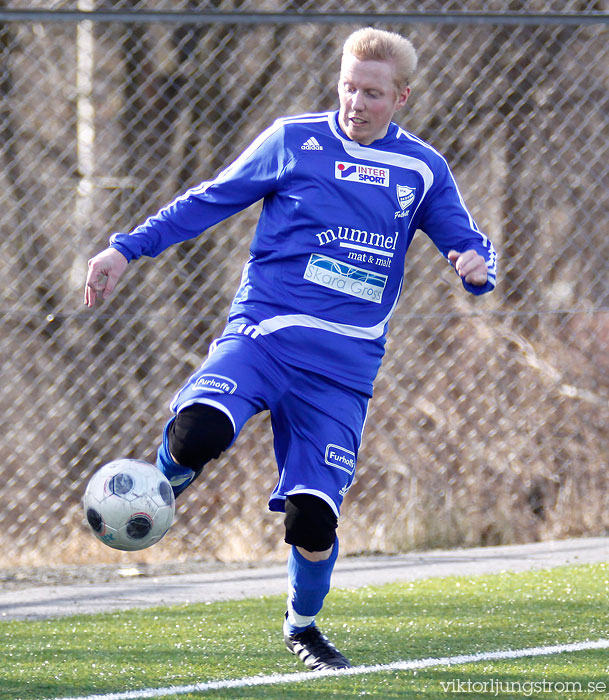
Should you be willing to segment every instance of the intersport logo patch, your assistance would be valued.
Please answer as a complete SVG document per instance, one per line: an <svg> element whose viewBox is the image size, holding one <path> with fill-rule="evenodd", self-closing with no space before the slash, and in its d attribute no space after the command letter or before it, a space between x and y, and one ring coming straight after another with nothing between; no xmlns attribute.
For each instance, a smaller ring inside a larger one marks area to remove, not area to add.
<svg viewBox="0 0 609 700"><path fill-rule="evenodd" d="M389 186L389 181L390 173L389 169L376 166L369 166L340 161L335 161L335 178L342 181L357 182L387 187Z"/></svg>

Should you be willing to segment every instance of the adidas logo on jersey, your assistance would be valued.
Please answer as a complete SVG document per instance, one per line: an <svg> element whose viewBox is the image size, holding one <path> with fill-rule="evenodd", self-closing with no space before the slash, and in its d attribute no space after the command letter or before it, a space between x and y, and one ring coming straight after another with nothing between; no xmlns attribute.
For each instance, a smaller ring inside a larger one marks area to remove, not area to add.
<svg viewBox="0 0 609 700"><path fill-rule="evenodd" d="M301 145L301 150L313 150L320 151L324 149L319 143L315 137L311 137Z"/></svg>

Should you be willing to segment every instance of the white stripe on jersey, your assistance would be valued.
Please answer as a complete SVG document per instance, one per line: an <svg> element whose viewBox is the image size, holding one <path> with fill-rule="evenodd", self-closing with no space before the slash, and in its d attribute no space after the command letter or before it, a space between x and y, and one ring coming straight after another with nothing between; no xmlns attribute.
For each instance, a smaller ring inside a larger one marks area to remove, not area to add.
<svg viewBox="0 0 609 700"><path fill-rule="evenodd" d="M441 153L432 146L415 135L398 127L398 138L402 136L426 148L431 151L441 159L446 165L451 178L453 182L461 204L468 218L472 230L480 235L484 247L492 253L487 263L488 279L493 285L496 283L496 253L486 235L480 231L466 205L456 181L448 163Z"/></svg>
<svg viewBox="0 0 609 700"><path fill-rule="evenodd" d="M301 123L330 122L333 112L323 112L319 113L308 113L284 117L277 119L274 123Z"/></svg>
<svg viewBox="0 0 609 700"><path fill-rule="evenodd" d="M176 201L183 199L194 193L203 193L212 185L223 180L225 177L229 176L234 169L239 167L242 162L247 159L272 135L286 124L331 122L332 111L323 113L314 113L276 119L271 126L258 135L256 139L240 154L238 158L221 171L212 181L205 181L190 189L182 195L178 197Z"/></svg>
<svg viewBox="0 0 609 700"><path fill-rule="evenodd" d="M237 333L249 336L255 338L260 335L260 331L258 327L254 325L248 325L244 323L240 325L237 329Z"/></svg>
<svg viewBox="0 0 609 700"><path fill-rule="evenodd" d="M305 314L294 314L271 317L260 322L257 327L262 336L290 327L304 327L323 330L353 338L374 340L383 336L385 332L385 327L396 307L401 293L402 281L399 286L396 298L387 316L376 325L369 327L363 327L347 324L336 323Z"/></svg>
<svg viewBox="0 0 609 700"><path fill-rule="evenodd" d="M434 147L419 138L415 135L400 128L399 127L398 137L403 136L408 139L413 141L431 151L441 159L446 165L458 195L461 204L468 217L470 223L470 227L476 232L481 234L486 245L488 243L488 239L479 230L471 214L466 206L455 179L448 163L441 153L437 151Z"/></svg>

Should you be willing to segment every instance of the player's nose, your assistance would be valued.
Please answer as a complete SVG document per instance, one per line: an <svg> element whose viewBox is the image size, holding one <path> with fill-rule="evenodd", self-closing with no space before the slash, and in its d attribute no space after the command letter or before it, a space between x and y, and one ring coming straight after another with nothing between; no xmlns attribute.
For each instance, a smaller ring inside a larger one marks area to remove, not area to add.
<svg viewBox="0 0 609 700"><path fill-rule="evenodd" d="M361 91L358 90L353 93L351 103L353 109L357 111L363 110L365 105L363 96Z"/></svg>

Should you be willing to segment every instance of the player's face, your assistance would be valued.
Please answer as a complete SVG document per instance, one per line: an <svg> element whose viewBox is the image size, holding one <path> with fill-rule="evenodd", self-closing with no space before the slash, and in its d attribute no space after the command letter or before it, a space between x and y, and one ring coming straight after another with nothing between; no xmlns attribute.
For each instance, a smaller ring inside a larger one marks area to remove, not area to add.
<svg viewBox="0 0 609 700"><path fill-rule="evenodd" d="M340 126L349 138L365 146L385 136L390 122L396 110L405 104L410 93L410 87L404 87L400 93L395 86L392 64L386 61L360 60L352 55L348 54L343 57L338 87L340 108L339 117Z"/></svg>

